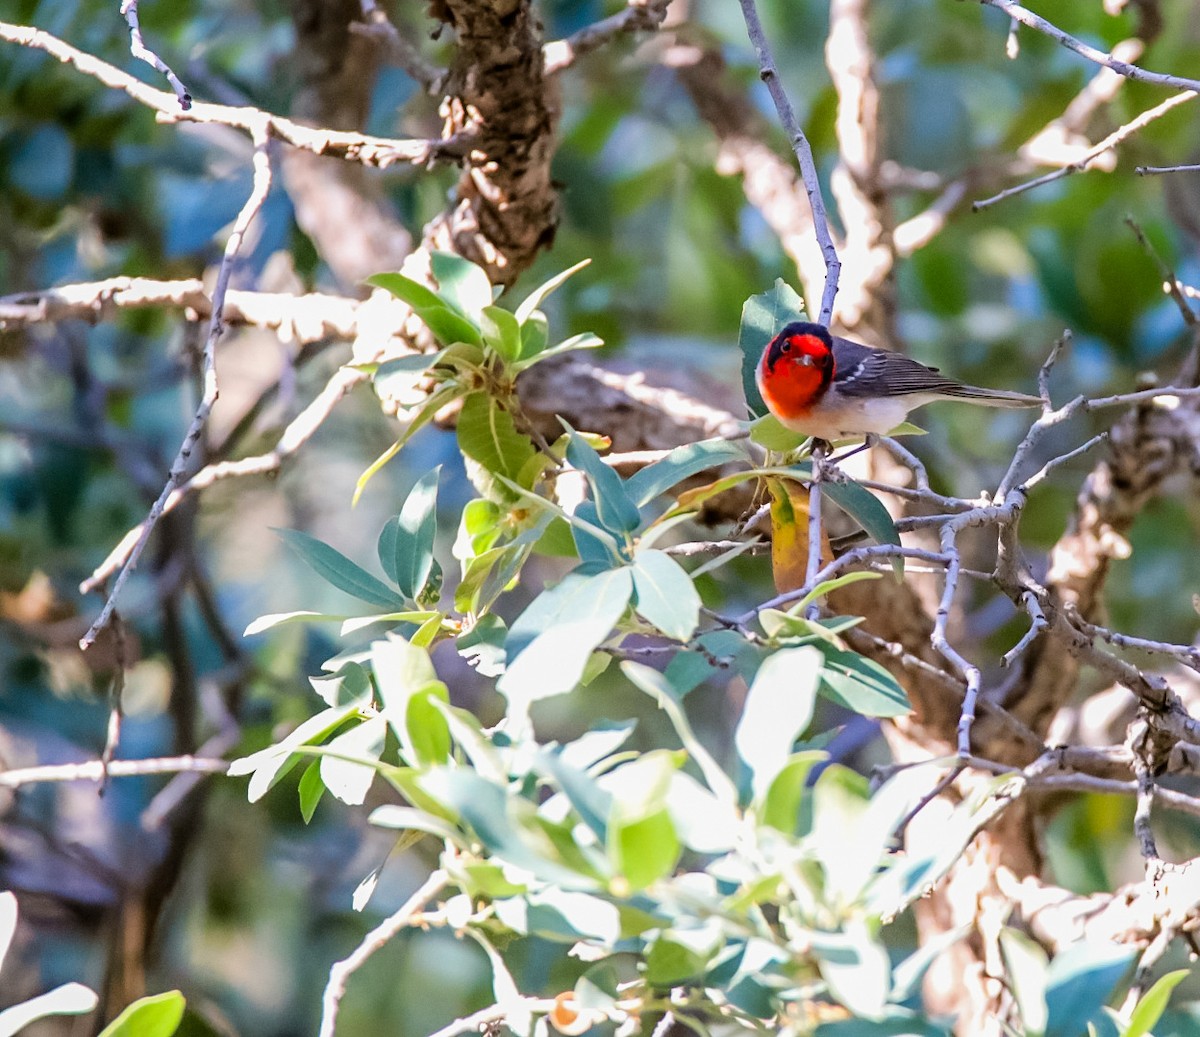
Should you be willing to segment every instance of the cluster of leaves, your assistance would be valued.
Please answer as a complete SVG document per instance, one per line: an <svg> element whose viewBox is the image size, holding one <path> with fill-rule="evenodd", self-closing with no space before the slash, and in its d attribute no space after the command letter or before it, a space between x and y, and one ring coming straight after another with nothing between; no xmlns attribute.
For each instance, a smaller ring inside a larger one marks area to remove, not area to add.
<svg viewBox="0 0 1200 1037"><path fill-rule="evenodd" d="M438 470L421 478L377 541L383 580L325 544L294 530L282 534L303 559L337 587L379 611L350 617L301 612L262 617L249 633L292 621L340 620L345 634L382 622L384 636L331 658L311 684L326 706L276 743L233 763L256 800L301 762L300 806L307 821L325 793L360 805L379 776L405 801L374 810L373 824L439 839L448 898L441 917L485 948L493 967L495 994L514 1033L546 1032L547 1018L533 1019L504 960L504 946L516 934L566 942L586 967L567 999L572 1029L607 1019L632 1029L641 1014L669 1008L699 1024L721 1020L802 1027L821 1005L875 1028L855 1033L943 1033L911 1007L924 971L948 940L893 963L879 931L949 869L973 834L988 793L959 807L926 852L901 854L893 846L895 831L933 781L925 769L906 770L871 795L864 778L829 761L821 748L832 733L810 731L818 696L859 715L893 718L908 711L906 694L886 670L850 650L840 637L856 618L813 620L802 615L810 600L872 573L853 573L816 588L788 610L760 610L757 630L704 621L694 577L738 554L742 545L690 572L663 547L664 537L712 496L751 479L770 486L779 516L800 498L811 472L793 451L775 450L757 464L746 444L716 439L684 446L625 479L596 452L602 440L567 428L555 444L539 444L522 427L513 381L523 367L557 351L592 344L585 336L548 348L545 319L535 307L566 275L555 278L511 314L494 306L483 273L456 257L435 256L436 293L396 274L373 279L412 305L442 344L438 353L383 364L374 375L384 394L394 378L430 378L428 399L415 405L399 444L449 400L463 399L457 437L479 495L463 508L453 550L461 571L450 604L442 603L442 569L436 557ZM533 703L585 686L616 659L623 677L665 712L681 747L630 748L633 720L605 720L566 744L538 739ZM687 695L715 676L742 676L748 689L726 767L697 736L687 716ZM428 653L443 638L495 683L505 702L504 718L493 728L454 704ZM534 552L573 558L574 568L505 623L505 596ZM748 304L742 347L755 355L795 307L782 286ZM842 494L832 498L878 537L895 538L881 505L863 487L832 482ZM666 665L659 670L635 661L625 642L631 634L656 638ZM568 478L587 486L586 498L567 508L557 492ZM798 506L774 525L777 538L804 528ZM718 466L726 472L704 486L676 492L681 482ZM374 885L369 875L356 899L361 907ZM1097 1011L1119 976L1094 1001Z"/></svg>

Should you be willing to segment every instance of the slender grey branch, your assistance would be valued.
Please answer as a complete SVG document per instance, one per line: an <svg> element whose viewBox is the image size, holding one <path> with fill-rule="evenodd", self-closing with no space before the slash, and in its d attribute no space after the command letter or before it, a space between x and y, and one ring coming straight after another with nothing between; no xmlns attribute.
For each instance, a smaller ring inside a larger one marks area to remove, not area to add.
<svg viewBox="0 0 1200 1037"><path fill-rule="evenodd" d="M150 511L114 582L100 613L80 642L81 648L86 651L111 619L120 593L135 568L156 524L164 513L168 500L183 480L190 466L192 452L199 441L219 392L216 375L215 356L216 342L225 329L223 315L225 298L234 265L248 228L266 200L272 181L268 134L262 128L256 133L253 186L250 195L240 211L226 244L212 297L212 312L209 329L203 348L202 382L203 388L200 402L173 463L165 486Z"/></svg>
<svg viewBox="0 0 1200 1037"><path fill-rule="evenodd" d="M1077 159L1051 172L1006 189L989 198L973 202L972 211L980 211L1008 198L1084 170L1097 158L1116 147L1133 134L1180 105L1189 102L1199 95L1195 90L1190 90L1167 99L1156 106L1145 111L1107 136ZM1149 170L1149 167L1136 167L1140 175Z"/></svg>
<svg viewBox="0 0 1200 1037"><path fill-rule="evenodd" d="M826 280L822 296L819 320L824 325L830 325L840 274L841 264L832 238L817 171L810 144L799 125L790 101L783 88L754 0L739 0L747 28L748 37L757 54L760 76L769 90L784 129L790 140L799 165L813 215L814 228L826 265Z"/></svg>
<svg viewBox="0 0 1200 1037"><path fill-rule="evenodd" d="M187 112L192 106L192 97L184 85L172 70L159 58L157 54L146 46L141 33L138 12L138 0L123 0L120 10L130 28L131 45L130 49L133 56L149 64L166 77L174 91L181 109Z"/></svg>
<svg viewBox="0 0 1200 1037"><path fill-rule="evenodd" d="M437 896L448 885L449 877L443 869L436 869L400 908L367 934L350 955L332 966L323 997L323 1006L319 1037L334 1037L339 1006L351 976L360 967L378 950L402 930L408 926L429 900Z"/></svg>
<svg viewBox="0 0 1200 1037"><path fill-rule="evenodd" d="M132 760L113 760L106 763L99 759L75 763L37 766L0 771L0 788L19 788L29 784L85 781L102 782L106 775L110 778L186 773L195 774L225 774L229 765L225 760L204 755L186 755L182 756Z"/></svg>
<svg viewBox="0 0 1200 1037"><path fill-rule="evenodd" d="M1182 172L1196 172L1200 171L1200 164L1180 164L1169 166L1139 166L1135 167L1135 173L1140 176L1155 175L1161 175Z"/></svg>
<svg viewBox="0 0 1200 1037"><path fill-rule="evenodd" d="M547 43L543 49L546 75L553 75L572 65L579 57L601 47L615 37L626 33L657 30L665 19L671 0L629 0L624 10L585 27L567 38Z"/></svg>
<svg viewBox="0 0 1200 1037"><path fill-rule="evenodd" d="M1118 59L1112 55L1082 42L1046 20L1029 11L1012 0L980 0L981 4L999 9L1009 15L1012 19L1053 39L1061 45L1094 63L1108 68L1128 79L1181 90L1200 90L1200 80L1193 79L1145 70L1138 66Z"/></svg>

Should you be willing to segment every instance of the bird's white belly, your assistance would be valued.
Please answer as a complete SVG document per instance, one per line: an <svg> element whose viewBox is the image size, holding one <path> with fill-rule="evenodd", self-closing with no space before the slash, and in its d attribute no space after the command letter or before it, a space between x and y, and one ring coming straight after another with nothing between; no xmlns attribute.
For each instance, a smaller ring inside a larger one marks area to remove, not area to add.
<svg viewBox="0 0 1200 1037"><path fill-rule="evenodd" d="M928 400L919 394L888 398L831 400L827 394L821 405L808 415L781 421L788 428L801 434L830 441L869 433L885 435L905 421L909 411Z"/></svg>

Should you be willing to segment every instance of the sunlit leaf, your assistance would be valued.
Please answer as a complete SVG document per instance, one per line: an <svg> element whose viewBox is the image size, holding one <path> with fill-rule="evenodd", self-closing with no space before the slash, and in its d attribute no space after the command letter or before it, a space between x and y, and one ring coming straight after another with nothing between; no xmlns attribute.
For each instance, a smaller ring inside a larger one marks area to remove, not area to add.
<svg viewBox="0 0 1200 1037"><path fill-rule="evenodd" d="M626 491L637 507L643 507L661 494L688 478L712 467L746 459L745 453L740 446L725 439L712 439L684 445L670 451L666 456L637 472L624 482Z"/></svg>
<svg viewBox="0 0 1200 1037"><path fill-rule="evenodd" d="M98 997L93 991L79 983L71 982L6 1009L0 1011L0 1037L8 1037L17 1033L36 1020L55 1015L78 1015L92 1011L98 1005ZM134 1031L126 1029L119 1031L124 1037L133 1037ZM167 1035L173 1033L174 1029L167 1031L151 1031ZM106 1027L105 1034L110 1031Z"/></svg>
<svg viewBox="0 0 1200 1037"><path fill-rule="evenodd" d="M348 805L362 805L377 772L372 765L377 762L384 746L387 725L384 717L372 717L332 739L325 746L328 755L322 755L319 763L321 780L332 795Z"/></svg>
<svg viewBox="0 0 1200 1037"><path fill-rule="evenodd" d="M1161 1017L1168 1004L1173 990L1192 972L1188 969L1180 969L1163 975L1145 992L1130 1015L1128 1023L1120 1037L1143 1037L1151 1031Z"/></svg>
<svg viewBox="0 0 1200 1037"><path fill-rule="evenodd" d="M98 1037L172 1037L182 1022L186 1005L184 997L177 989L161 994L142 998L127 1007L106 1027L102 1030Z"/></svg>
<svg viewBox="0 0 1200 1037"><path fill-rule="evenodd" d="M528 294L516 310L516 317L519 322L525 323L534 312L539 309L544 300L573 275L591 263L591 258L581 261L554 276Z"/></svg>
<svg viewBox="0 0 1200 1037"><path fill-rule="evenodd" d="M536 451L529 436L517 431L512 415L490 394L475 391L466 397L459 415L457 432L459 445L464 454L476 461L489 472L516 482L524 465Z"/></svg>
<svg viewBox="0 0 1200 1037"><path fill-rule="evenodd" d="M515 362L521 357L522 349L521 328L516 317L511 313L497 306L485 306L481 315L481 330L486 344L492 349L507 363Z"/></svg>
<svg viewBox="0 0 1200 1037"><path fill-rule="evenodd" d="M818 650L808 647L779 649L764 660L748 692L734 736L734 744L738 755L750 771L753 799L762 802L774 781L788 761L795 743L811 721L822 659Z"/></svg>
<svg viewBox="0 0 1200 1037"><path fill-rule="evenodd" d="M637 613L669 637L682 641L690 639L699 621L700 598L690 576L674 559L658 550L649 549L638 551L631 567L634 593L634 606Z"/></svg>
<svg viewBox="0 0 1200 1037"><path fill-rule="evenodd" d="M784 427L774 415L767 414L751 423L750 440L766 449L782 453L788 453L799 448L809 437Z"/></svg>
<svg viewBox="0 0 1200 1037"><path fill-rule="evenodd" d="M491 305L493 296L491 283L486 272L474 263L455 253L437 250L430 252L431 271L438 285L438 295L452 305L460 313L477 321L484 308Z"/></svg>

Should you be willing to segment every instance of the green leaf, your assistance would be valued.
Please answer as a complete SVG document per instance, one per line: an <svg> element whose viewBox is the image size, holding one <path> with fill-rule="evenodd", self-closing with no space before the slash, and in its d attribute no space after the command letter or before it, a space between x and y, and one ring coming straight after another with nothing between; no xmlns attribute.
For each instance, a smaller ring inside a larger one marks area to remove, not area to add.
<svg viewBox="0 0 1200 1037"><path fill-rule="evenodd" d="M321 760L313 760L306 768L300 780L298 790L300 810L304 821L306 825L310 823L317 807L326 790L326 786L321 778L320 769Z"/></svg>
<svg viewBox="0 0 1200 1037"><path fill-rule="evenodd" d="M1121 1037L1145 1037L1157 1023L1168 1005L1172 991L1185 978L1190 975L1191 970L1181 969L1162 975L1141 998L1129 1018L1128 1024L1122 1032Z"/></svg>
<svg viewBox="0 0 1200 1037"><path fill-rule="evenodd" d="M430 257L432 273L438 284L438 294L461 314L477 319L485 307L491 305L493 299L492 286L487 273L474 263L455 253L443 251L432 251Z"/></svg>
<svg viewBox="0 0 1200 1037"><path fill-rule="evenodd" d="M609 818L614 806L612 794L600 786L595 778L577 765L572 763L563 752L542 751L534 761L535 770L540 774L553 780L582 822L602 841L607 838Z"/></svg>
<svg viewBox="0 0 1200 1037"><path fill-rule="evenodd" d="M183 1019L186 1003L180 991L174 990L162 994L141 998L126 1008L107 1026L100 1032L99 1037L173 1037Z"/></svg>
<svg viewBox="0 0 1200 1037"><path fill-rule="evenodd" d="M762 802L759 813L760 822L790 835L796 832L806 785L812 768L828 758L826 753L813 750L808 750L791 755L782 767L778 769Z"/></svg>
<svg viewBox="0 0 1200 1037"><path fill-rule="evenodd" d="M1133 966L1138 953L1138 948L1123 944L1077 943L1068 947L1053 958L1046 973L1046 1000L1048 1013L1045 1037L1076 1037L1083 1025L1097 1015Z"/></svg>
<svg viewBox="0 0 1200 1037"><path fill-rule="evenodd" d="M714 919L704 926L692 929L676 928L662 930L646 952L644 967L644 977L647 982L658 987L673 987L706 971L712 959L724 942L724 936L720 922Z"/></svg>
<svg viewBox="0 0 1200 1037"><path fill-rule="evenodd" d="M431 288L397 272L391 272L372 275L364 280L366 284L384 289L397 298L406 303L419 313L421 310L444 306L444 302Z"/></svg>
<svg viewBox="0 0 1200 1037"><path fill-rule="evenodd" d="M379 537L377 549L382 567L407 598L415 600L425 587L433 567L433 550L437 527L436 504L441 465L423 476L411 490L399 514L385 525Z"/></svg>
<svg viewBox="0 0 1200 1037"><path fill-rule="evenodd" d="M685 749L698 766L709 789L721 800L731 806L736 806L737 796L736 787L696 736L682 708L679 694L663 674L651 667L628 660L621 663L621 670L635 686L653 698L668 716Z"/></svg>
<svg viewBox="0 0 1200 1037"><path fill-rule="evenodd" d="M505 673L496 684L497 689L510 703L510 716L523 716L531 702L570 692L581 682L591 654L611 634L612 626L605 620L588 620L562 623L536 637L514 662L509 663Z"/></svg>
<svg viewBox="0 0 1200 1037"><path fill-rule="evenodd" d="M449 697L445 685L436 681L427 688L412 695L408 700L405 713L405 725L415 758L412 762L423 766L444 765L449 759L451 744L448 722L437 702L447 703Z"/></svg>
<svg viewBox="0 0 1200 1037"><path fill-rule="evenodd" d="M461 846L465 841L460 834L444 820L416 808L398 805L389 804L375 808L369 816L368 820L370 824L389 829L421 831L452 842Z"/></svg>
<svg viewBox="0 0 1200 1037"><path fill-rule="evenodd" d="M543 591L512 624L505 642L509 665L513 663L534 639L566 623L596 621L600 627L606 626L604 637L609 634L628 606L633 589L633 579L628 567L587 575L574 571L553 587Z"/></svg>
<svg viewBox="0 0 1200 1037"><path fill-rule="evenodd" d="M822 660L821 654L812 647L782 648L764 660L748 692L734 736L734 745L739 756L750 772L753 798L757 804L764 801L772 785L789 760L795 743L811 721Z"/></svg>
<svg viewBox="0 0 1200 1037"><path fill-rule="evenodd" d="M911 705L904 690L890 673L881 665L854 652L840 650L831 646L819 645L824 661L820 694L861 715L887 718L904 715L911 712Z"/></svg>
<svg viewBox="0 0 1200 1037"><path fill-rule="evenodd" d="M323 710L299 725L278 743L250 755L231 761L228 774L232 776L251 775L247 793L249 802L256 802L300 761L297 749L303 746L322 741L358 712L357 705L351 704Z"/></svg>
<svg viewBox="0 0 1200 1037"><path fill-rule="evenodd" d="M521 358L522 348L521 327L513 314L497 306L488 305L483 309L481 317L481 329L485 343L507 363L512 363Z"/></svg>
<svg viewBox="0 0 1200 1037"><path fill-rule="evenodd" d="M903 435L914 435L918 436L928 434L926 430L910 422L906 421L892 429L888 434L888 438L892 438Z"/></svg>
<svg viewBox="0 0 1200 1037"><path fill-rule="evenodd" d="M442 349L433 352L410 354L383 362L374 372L372 383L378 397L383 400L394 400L403 403L427 372L446 356L448 350Z"/></svg>
<svg viewBox="0 0 1200 1037"><path fill-rule="evenodd" d="M466 318L470 315L477 315L479 311L461 307L456 294L446 290L444 285L440 293L436 293L426 286L400 273L394 272L374 275L366 279L366 283L386 290L413 308L414 313L424 322L440 343L447 346L459 341L481 346L482 340L478 328ZM480 305L491 304L490 285L486 301ZM486 274L478 271L486 283ZM437 276L437 264L435 259L434 272Z"/></svg>
<svg viewBox="0 0 1200 1037"><path fill-rule="evenodd" d="M70 982L61 985L48 992L17 1004L0 1011L0 1034L8 1037L25 1028L28 1024L52 1015L78 1015L92 1011L98 1003L98 996L91 990L78 982Z"/></svg>
<svg viewBox="0 0 1200 1037"><path fill-rule="evenodd" d="M521 337L520 360L525 361L531 361L544 351L548 342L548 323L546 315L537 310L521 323Z"/></svg>
<svg viewBox="0 0 1200 1037"><path fill-rule="evenodd" d="M520 362L518 368L523 370L536 362L578 350L597 348L604 345L604 341L593 333L585 332L571 337Z"/></svg>
<svg viewBox="0 0 1200 1037"><path fill-rule="evenodd" d="M668 812L665 806L655 813L630 821L616 823L610 831L609 842L610 855L617 870L625 879L631 891L638 891L667 876L673 871L683 849Z"/></svg>
<svg viewBox="0 0 1200 1037"><path fill-rule="evenodd" d="M842 933L810 932L810 945L821 973L834 997L855 1015L870 1020L879 1020L884 1014L891 983L891 968L887 951L881 942L869 932L862 921L853 919Z"/></svg>
<svg viewBox="0 0 1200 1037"><path fill-rule="evenodd" d="M591 258L581 261L554 276L532 291L516 309L516 318L523 325L541 305L544 300L573 275L591 263Z"/></svg>
<svg viewBox="0 0 1200 1037"><path fill-rule="evenodd" d="M765 449L783 453L789 453L799 448L809 437L784 427L774 415L766 414L751 423L750 440Z"/></svg>
<svg viewBox="0 0 1200 1037"><path fill-rule="evenodd" d="M894 522L884 506L875 496L859 484L852 482L826 482L821 484L823 494L853 519L879 544L891 544L899 546L901 542ZM897 579L902 578L904 570L904 559L898 555L890 560Z"/></svg>
<svg viewBox="0 0 1200 1037"><path fill-rule="evenodd" d="M724 439L711 439L681 446L672 450L664 457L631 476L624 484L628 495L639 508L645 506L658 496L684 480L704 470L735 461L745 461L746 455L741 447Z"/></svg>
<svg viewBox="0 0 1200 1037"><path fill-rule="evenodd" d="M422 790L433 799L448 806L467 823L485 847L497 857L533 873L538 878L564 888L593 889L598 885L594 876L565 863L560 849L537 822L535 808L528 800L511 795L507 787L488 781L469 768L435 768L418 777Z"/></svg>
<svg viewBox="0 0 1200 1037"><path fill-rule="evenodd" d="M777 279L773 288L768 292L750 297L743 305L738 344L742 354L742 382L748 408L755 417L761 417L767 410L756 385L756 370L763 352L769 342L791 321L805 320L804 303L800 296L781 279Z"/></svg>
<svg viewBox="0 0 1200 1037"><path fill-rule="evenodd" d="M278 528L273 531L311 568L335 587L373 605L391 609L404 606L404 601L396 592L330 546L302 531Z"/></svg>
<svg viewBox="0 0 1200 1037"><path fill-rule="evenodd" d="M601 524L604 528L616 533L633 533L642 522L637 506L630 497L620 476L604 462L587 441L568 427L570 439L566 453L567 460L575 468L585 474L592 487L595 507Z"/></svg>
<svg viewBox="0 0 1200 1037"><path fill-rule="evenodd" d="M319 764L321 779L328 791L339 800L355 807L363 803L376 774L376 767L385 744L387 723L383 716L374 716L338 735L325 745Z"/></svg>
<svg viewBox="0 0 1200 1037"><path fill-rule="evenodd" d="M807 605L847 585L866 580L876 580L882 578L880 573L869 571L855 571L826 581L816 586L802 599L788 609L788 613L792 615L798 615L803 612Z"/></svg>
<svg viewBox="0 0 1200 1037"><path fill-rule="evenodd" d="M638 552L631 567L634 593L634 606L637 613L667 636L680 641L689 641L699 623L700 598L690 577L678 562L660 550L646 549Z"/></svg>
<svg viewBox="0 0 1200 1037"><path fill-rule="evenodd" d="M529 437L517 431L513 417L494 397L482 392L474 392L466 397L459 416L457 433L460 450L489 472L516 482L524 465L536 452L533 444Z"/></svg>
<svg viewBox="0 0 1200 1037"><path fill-rule="evenodd" d="M357 503L368 483L407 443L416 432L431 420L440 409L463 395L467 391L459 382L451 382L432 393L409 422L405 429L395 443L381 454L363 473L357 481L355 491L352 498L352 506Z"/></svg>

